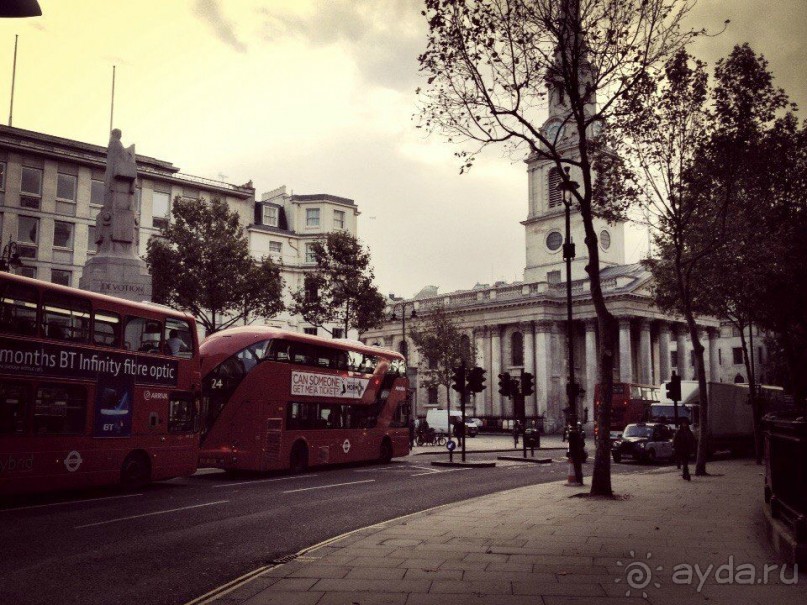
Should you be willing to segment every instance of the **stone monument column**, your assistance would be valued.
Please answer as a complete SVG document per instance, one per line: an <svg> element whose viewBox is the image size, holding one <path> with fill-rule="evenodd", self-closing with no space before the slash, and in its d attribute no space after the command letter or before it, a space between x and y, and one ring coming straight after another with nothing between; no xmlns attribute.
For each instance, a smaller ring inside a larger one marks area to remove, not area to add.
<svg viewBox="0 0 807 605"><path fill-rule="evenodd" d="M124 148L121 142L121 131L115 128L111 133L107 154L107 162L104 179L104 204L96 218L96 235L97 253L85 265L79 284L82 289L136 301L150 301L152 296L152 281L145 262L138 256L139 242L138 222L135 212L135 201L137 174L135 146Z"/></svg>

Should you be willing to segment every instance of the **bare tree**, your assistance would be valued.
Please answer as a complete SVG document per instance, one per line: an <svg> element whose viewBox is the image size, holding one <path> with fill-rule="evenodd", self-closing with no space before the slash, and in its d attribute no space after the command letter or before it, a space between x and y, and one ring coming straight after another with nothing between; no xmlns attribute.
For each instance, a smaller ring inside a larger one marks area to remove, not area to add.
<svg viewBox="0 0 807 605"><path fill-rule="evenodd" d="M681 23L696 0L427 0L424 13L429 25L428 46L419 59L422 71L429 77L421 93L420 126L464 147L456 153L462 162L462 172L472 167L476 154L489 145L504 145L515 158L524 154L553 161L563 176L566 166L582 186L573 192L575 204L582 217L590 262L587 267L599 330L599 381L607 385L598 417L599 435L609 435L610 406L617 338L617 323L605 304L599 273L598 238L593 223L595 215L617 213L620 209L597 191L594 175L613 168L613 157L597 142L603 125L618 108L631 108L633 103L641 101L640 86L648 77L655 77L665 61L700 32L683 29ZM611 495L609 440L598 440L591 494ZM548 105L565 109L561 128L542 129Z"/></svg>

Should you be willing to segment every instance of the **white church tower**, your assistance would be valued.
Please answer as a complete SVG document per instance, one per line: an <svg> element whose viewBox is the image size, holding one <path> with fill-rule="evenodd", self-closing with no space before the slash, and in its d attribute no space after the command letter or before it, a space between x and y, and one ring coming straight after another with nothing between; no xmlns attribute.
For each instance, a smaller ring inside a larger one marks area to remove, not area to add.
<svg viewBox="0 0 807 605"><path fill-rule="evenodd" d="M562 181L560 172L553 161L539 157L535 154L526 159L528 174L528 216L521 224L525 225L526 259L524 283L566 281L562 248L565 231L565 209L562 192L557 187ZM557 149L566 158L575 159L579 156L573 120L569 119L569 109L561 82L550 82L548 86L548 118L541 129L548 139L554 141ZM594 224L600 247L600 268L625 264L625 220L609 225L606 220L594 218ZM571 237L576 246L576 257L572 263L572 280L588 278L584 267L589 263L582 218L573 202L571 214ZM570 177L582 186L582 176L575 174L577 168L571 167ZM592 113L596 102L595 98L590 100ZM585 80L587 73L581 73L581 81Z"/></svg>

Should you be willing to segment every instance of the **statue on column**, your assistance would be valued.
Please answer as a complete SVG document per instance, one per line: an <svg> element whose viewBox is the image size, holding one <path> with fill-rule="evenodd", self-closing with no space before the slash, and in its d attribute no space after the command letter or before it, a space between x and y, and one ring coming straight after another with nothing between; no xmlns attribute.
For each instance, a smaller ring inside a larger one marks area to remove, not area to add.
<svg viewBox="0 0 807 605"><path fill-rule="evenodd" d="M112 129L107 151L107 163L104 178L104 201L103 206L96 219L96 242L99 255L137 257L138 241L138 223L135 212L135 202L137 171L135 155L135 145L124 148L121 142L121 129Z"/></svg>

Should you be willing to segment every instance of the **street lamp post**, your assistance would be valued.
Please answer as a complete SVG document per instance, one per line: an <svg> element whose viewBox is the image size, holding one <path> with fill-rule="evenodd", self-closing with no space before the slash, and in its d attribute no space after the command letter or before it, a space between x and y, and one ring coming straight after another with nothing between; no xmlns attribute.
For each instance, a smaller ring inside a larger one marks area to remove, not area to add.
<svg viewBox="0 0 807 605"><path fill-rule="evenodd" d="M574 366L574 337L572 319L572 261L575 257L575 245L571 239L571 208L573 192L577 190L579 184L569 178L569 170L568 166L565 170L565 176L558 187L562 191L565 210L565 241L563 245L563 256L566 263L567 332L568 366L568 381L567 385L569 450L570 460L573 466L576 480L578 484L583 484L582 465L582 436L578 426L577 402L578 396L578 386L575 379Z"/></svg>
<svg viewBox="0 0 807 605"><path fill-rule="evenodd" d="M17 242L10 240L8 244L3 248L2 255L0 255L0 271L8 272L12 272L13 269L23 266L19 253Z"/></svg>
<svg viewBox="0 0 807 605"><path fill-rule="evenodd" d="M412 305L412 310L410 316L411 319L416 319L417 317L416 311L414 307L414 301L401 301L403 302L393 304L392 314L390 319L393 321L397 320L395 309L396 306L400 305L401 309L401 317L403 354L407 369L407 374L409 373L408 358L408 343L406 339L406 310L408 305ZM411 412L412 416L416 418L416 410L412 409Z"/></svg>

